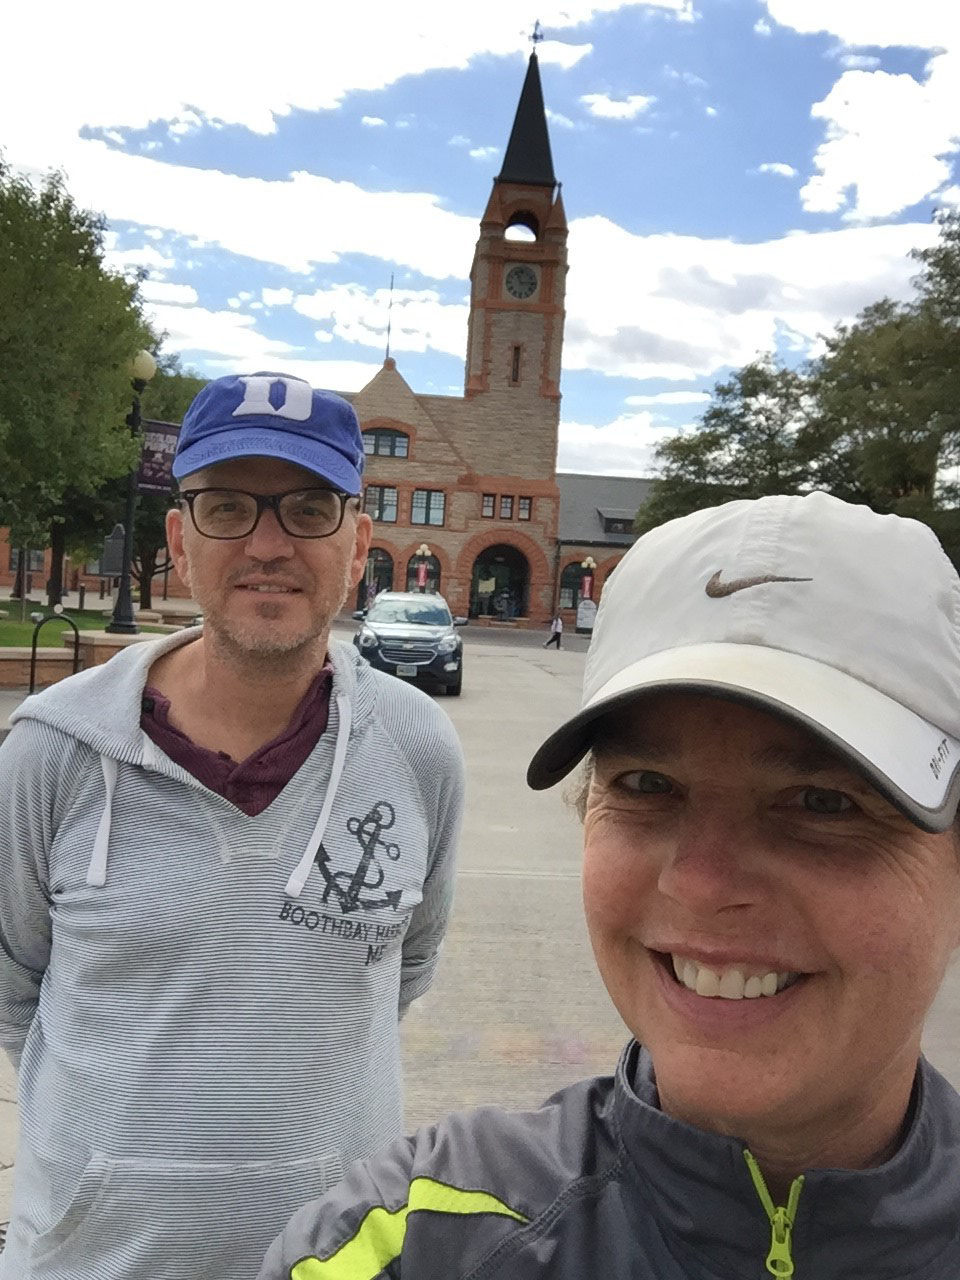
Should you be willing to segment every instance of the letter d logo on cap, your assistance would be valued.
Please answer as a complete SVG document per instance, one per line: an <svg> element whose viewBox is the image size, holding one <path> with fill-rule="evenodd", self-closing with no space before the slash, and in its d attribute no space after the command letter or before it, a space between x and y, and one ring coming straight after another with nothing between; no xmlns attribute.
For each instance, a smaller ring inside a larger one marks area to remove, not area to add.
<svg viewBox="0 0 960 1280"><path fill-rule="evenodd" d="M244 399L233 412L233 416L241 416L249 414L278 416L293 421L307 421L311 415L313 404L313 390L307 382L294 378L251 375L238 378L244 385ZM280 409L273 406L269 398L271 388L279 384L284 388L284 403Z"/></svg>

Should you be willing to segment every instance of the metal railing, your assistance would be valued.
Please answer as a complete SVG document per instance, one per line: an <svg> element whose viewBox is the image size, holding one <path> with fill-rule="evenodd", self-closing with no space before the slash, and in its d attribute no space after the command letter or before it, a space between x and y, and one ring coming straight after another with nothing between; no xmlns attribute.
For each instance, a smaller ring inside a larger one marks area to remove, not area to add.
<svg viewBox="0 0 960 1280"><path fill-rule="evenodd" d="M59 606L60 612L55 611L39 619L34 628L31 651L29 693L33 694L35 690L38 640L40 631L45 624L55 620L65 622L73 629L74 637L73 674L78 673L80 664L79 639L79 630L75 622L61 611L63 606Z"/></svg>

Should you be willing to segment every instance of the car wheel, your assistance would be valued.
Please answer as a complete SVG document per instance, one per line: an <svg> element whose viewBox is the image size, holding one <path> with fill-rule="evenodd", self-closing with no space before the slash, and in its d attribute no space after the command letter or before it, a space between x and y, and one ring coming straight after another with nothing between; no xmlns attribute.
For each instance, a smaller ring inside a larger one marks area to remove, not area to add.
<svg viewBox="0 0 960 1280"><path fill-rule="evenodd" d="M462 688L462 670L455 684L448 684L446 687L446 696L453 697L460 696Z"/></svg>

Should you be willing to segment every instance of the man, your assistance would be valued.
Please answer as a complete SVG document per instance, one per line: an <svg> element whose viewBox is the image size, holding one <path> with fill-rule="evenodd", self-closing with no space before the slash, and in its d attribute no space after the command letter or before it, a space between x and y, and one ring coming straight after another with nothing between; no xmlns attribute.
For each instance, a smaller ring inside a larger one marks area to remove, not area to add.
<svg viewBox="0 0 960 1280"><path fill-rule="evenodd" d="M506 1114L494 1109L453 1117L353 1169L332 1195L299 1213L268 1254L260 1280L532 1280L756 1280L765 1275L811 1280L957 1280L960 1268L960 1097L919 1055L922 1023L960 936L960 852L955 831L960 757L960 581L928 528L818 495L737 502L675 521L646 535L628 553L604 592L587 662L583 708L540 747L528 774L536 789L556 783L586 754L584 901L594 952L608 991L633 1035L614 1075L565 1088L536 1113Z"/></svg>
<svg viewBox="0 0 960 1280"><path fill-rule="evenodd" d="M239 1280L253 1276L279 1220L338 1179L345 1164L378 1148L402 1130L398 1015L430 985L451 902L454 854L462 801L462 759L451 723L428 697L360 661L352 646L330 640L330 623L364 571L372 524L359 508L364 446L350 405L295 378L265 374L217 379L200 391L184 420L173 470L182 492L167 521L170 553L204 615L204 627L140 644L22 704L0 756L0 1040L19 1067L21 1135L9 1237L0 1265L2 1280Z"/></svg>
<svg viewBox="0 0 960 1280"><path fill-rule="evenodd" d="M556 613L551 621L550 634L547 641L543 645L544 649L554 643L558 651L560 650L563 631L563 620L560 614Z"/></svg>

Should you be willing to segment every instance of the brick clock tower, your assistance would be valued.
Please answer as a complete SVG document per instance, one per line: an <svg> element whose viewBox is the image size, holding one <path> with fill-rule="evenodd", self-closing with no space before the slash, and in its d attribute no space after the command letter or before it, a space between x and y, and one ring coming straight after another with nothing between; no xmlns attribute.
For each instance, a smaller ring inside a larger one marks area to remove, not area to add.
<svg viewBox="0 0 960 1280"><path fill-rule="evenodd" d="M552 614L557 590L559 493L556 474L568 229L552 160L536 50L529 62L504 159L483 214L472 269L464 397L417 394L408 386L392 358L353 399L364 431L367 456L365 508L374 520L374 543L359 601L386 589L422 589L440 591L456 612L490 625L543 626Z"/></svg>
<svg viewBox="0 0 960 1280"><path fill-rule="evenodd" d="M497 177L483 217L471 271L471 294L465 386L466 398L510 387L524 400L542 399L558 411L567 258L566 245L568 230L560 189L554 173L536 52L532 53L501 171ZM527 237L511 238L511 228L526 228ZM555 432L552 457L556 456Z"/></svg>

